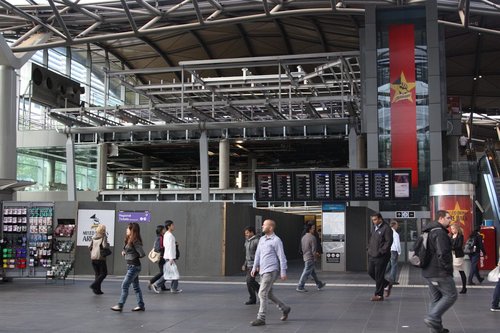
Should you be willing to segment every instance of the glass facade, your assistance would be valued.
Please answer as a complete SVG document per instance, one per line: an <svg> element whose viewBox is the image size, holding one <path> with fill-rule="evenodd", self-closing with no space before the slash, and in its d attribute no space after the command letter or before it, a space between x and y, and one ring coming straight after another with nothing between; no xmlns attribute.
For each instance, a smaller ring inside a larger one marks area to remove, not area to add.
<svg viewBox="0 0 500 333"><path fill-rule="evenodd" d="M80 100L89 106L122 105L126 101L123 86L119 79L111 79L109 83L109 94L105 97L106 85L103 67L109 67L113 70L126 68L119 60L94 46L93 50L60 48L37 51L30 60L19 72L20 97L18 111L18 130L26 131L63 129L64 125L49 117L49 108L32 101L29 97L31 93L31 63L36 63L80 83L85 89L85 93L80 96ZM67 190L65 147L49 147L47 148L18 148L17 161L17 179L37 182L37 184L24 190L29 191L50 191ZM97 153L95 148L76 146L75 174L77 190L89 190L96 191L98 187L97 166ZM129 96L129 100L135 100L135 97Z"/></svg>
<svg viewBox="0 0 500 333"><path fill-rule="evenodd" d="M416 137L418 169L418 187L412 188L412 200L408 202L381 202L381 210L419 210L415 206L427 206L428 200L428 190L430 182L430 146L429 123L428 74L428 66L425 12L424 7L415 8L377 10L377 76L378 126L379 168L386 168L394 167L393 162L391 132L391 95L389 31L391 26L403 24L413 24L415 43L414 47L416 108Z"/></svg>
<svg viewBox="0 0 500 333"><path fill-rule="evenodd" d="M64 191L67 189L66 168L66 161L64 148L56 148L36 149L18 149L17 160L17 179L36 182L36 184L25 189L27 191ZM97 169L97 149L94 147L75 147L75 178L77 191L97 191L98 186Z"/></svg>

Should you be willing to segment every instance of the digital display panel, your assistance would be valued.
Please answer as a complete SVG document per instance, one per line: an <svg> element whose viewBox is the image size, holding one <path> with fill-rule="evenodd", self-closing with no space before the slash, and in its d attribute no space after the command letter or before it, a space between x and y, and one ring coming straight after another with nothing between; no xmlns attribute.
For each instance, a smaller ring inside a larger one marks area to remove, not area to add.
<svg viewBox="0 0 500 333"><path fill-rule="evenodd" d="M394 199L411 199L411 170L393 170L392 175L393 191L393 195Z"/></svg>
<svg viewBox="0 0 500 333"><path fill-rule="evenodd" d="M353 192L352 199L355 200L369 200L371 191L370 190L371 181L370 180L370 171L352 171L352 187L353 185L352 194Z"/></svg>
<svg viewBox="0 0 500 333"><path fill-rule="evenodd" d="M275 183L276 187L275 194L275 201L292 201L293 199L292 175L292 172L275 172Z"/></svg>
<svg viewBox="0 0 500 333"><path fill-rule="evenodd" d="M313 178L313 200L324 201L333 200L331 185L332 184L331 179L331 172L327 171L318 171L312 172Z"/></svg>
<svg viewBox="0 0 500 333"><path fill-rule="evenodd" d="M349 200L351 197L351 172L347 170L345 171L333 171L333 194L334 200Z"/></svg>
<svg viewBox="0 0 500 333"><path fill-rule="evenodd" d="M269 173L255 173L256 195L256 201L274 201L273 180L273 173L269 172Z"/></svg>
<svg viewBox="0 0 500 333"><path fill-rule="evenodd" d="M294 172L294 199L297 201L312 200L312 187L311 172Z"/></svg>
<svg viewBox="0 0 500 333"><path fill-rule="evenodd" d="M372 185L373 200L391 200L391 172L388 170L374 170L372 173L373 187Z"/></svg>

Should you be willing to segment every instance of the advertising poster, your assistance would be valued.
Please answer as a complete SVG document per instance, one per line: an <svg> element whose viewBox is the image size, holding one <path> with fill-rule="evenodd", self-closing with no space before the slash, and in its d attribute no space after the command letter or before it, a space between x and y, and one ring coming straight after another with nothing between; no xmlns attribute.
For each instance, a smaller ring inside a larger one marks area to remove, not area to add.
<svg viewBox="0 0 500 333"><path fill-rule="evenodd" d="M116 210L94 210L92 209L88 210L82 209L78 211L77 232L77 246L88 246L93 237L95 233L96 228L101 224L105 225L107 231L108 241L113 247L114 241L115 211Z"/></svg>
<svg viewBox="0 0 500 333"><path fill-rule="evenodd" d="M452 217L452 224L459 224L463 230L464 236L464 240L467 240L473 228L474 222L473 218L475 213L473 211L474 207L473 198L467 195L445 195L433 198L430 205L431 217L432 220L436 220L435 212L438 210L447 210Z"/></svg>

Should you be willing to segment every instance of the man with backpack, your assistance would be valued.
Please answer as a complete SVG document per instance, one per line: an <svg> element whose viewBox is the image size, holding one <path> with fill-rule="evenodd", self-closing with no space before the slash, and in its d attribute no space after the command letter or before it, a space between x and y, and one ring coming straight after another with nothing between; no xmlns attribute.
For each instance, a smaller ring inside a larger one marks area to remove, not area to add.
<svg viewBox="0 0 500 333"><path fill-rule="evenodd" d="M424 319L425 324L430 328L432 333L445 333L450 331L442 326L442 316L455 302L457 298L456 286L453 277L453 267L451 243L447 230L453 217L446 211L440 209L436 214L438 220L430 223L424 227L423 231L428 233L427 249L429 257L429 263L423 267L422 275L426 280L428 284L430 293L430 300L429 311L427 315Z"/></svg>

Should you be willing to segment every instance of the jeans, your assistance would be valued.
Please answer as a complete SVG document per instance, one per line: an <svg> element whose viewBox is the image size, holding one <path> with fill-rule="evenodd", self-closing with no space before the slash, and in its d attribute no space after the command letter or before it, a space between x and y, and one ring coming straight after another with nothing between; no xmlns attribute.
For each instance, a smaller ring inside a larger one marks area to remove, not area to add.
<svg viewBox="0 0 500 333"><path fill-rule="evenodd" d="M456 287L454 280L452 276L443 277L427 278L426 279L429 287L430 297L429 311L427 317L429 319L435 322L440 324L442 327L442 316L455 302L457 298L457 294Z"/></svg>
<svg viewBox="0 0 500 333"><path fill-rule="evenodd" d="M471 271L469 276L468 279L469 284L473 282L473 278L475 275L479 282L481 279L481 277L479 273L479 269L478 265L480 258L480 253L476 253L474 254L469 255L471 262Z"/></svg>
<svg viewBox="0 0 500 333"><path fill-rule="evenodd" d="M500 305L500 279L499 279L494 290L494 292L492 302L492 308L498 308Z"/></svg>
<svg viewBox="0 0 500 333"><path fill-rule="evenodd" d="M255 277L252 277L250 273L251 273L252 268L247 268L246 273L246 283L249 294L249 301L254 302L256 302L256 295L258 294L260 286Z"/></svg>
<svg viewBox="0 0 500 333"><path fill-rule="evenodd" d="M257 318L265 321L266 312L267 312L268 299L275 303L282 312L289 308L280 300L274 296L273 292L272 287L279 275L278 271L270 272L261 274L261 282L259 291L258 296L259 294L260 305L258 314Z"/></svg>
<svg viewBox="0 0 500 333"><path fill-rule="evenodd" d="M389 264L387 266L386 270L386 274L388 274L391 283L393 283L397 282L398 264L398 259L399 255L397 251L391 251L391 255Z"/></svg>
<svg viewBox="0 0 500 333"><path fill-rule="evenodd" d="M122 287L120 299L118 305L122 308L125 303L128 296L129 290L130 285L132 284L136 297L138 306L144 308L144 303L142 293L140 288L139 279L139 273L141 270L141 266L127 265L127 272L122 283Z"/></svg>
<svg viewBox="0 0 500 333"><path fill-rule="evenodd" d="M101 285L103 281L106 277L108 273L107 270L106 260L92 260L92 266L94 270L95 274L95 279L93 283L90 286L93 290L98 291L102 291L101 289Z"/></svg>
<svg viewBox="0 0 500 333"><path fill-rule="evenodd" d="M368 273L372 279L376 281L376 289L374 295L383 297L384 292L384 288L388 286L390 282L385 279L385 273L387 265L390 259L390 255L386 255L381 257L369 257L368 268Z"/></svg>
<svg viewBox="0 0 500 333"><path fill-rule="evenodd" d="M315 282L318 287L321 287L321 282L318 278L315 271L315 264L314 260L306 260L304 264L304 269L300 278L297 288L300 289L304 289L304 286L309 276L312 276Z"/></svg>

